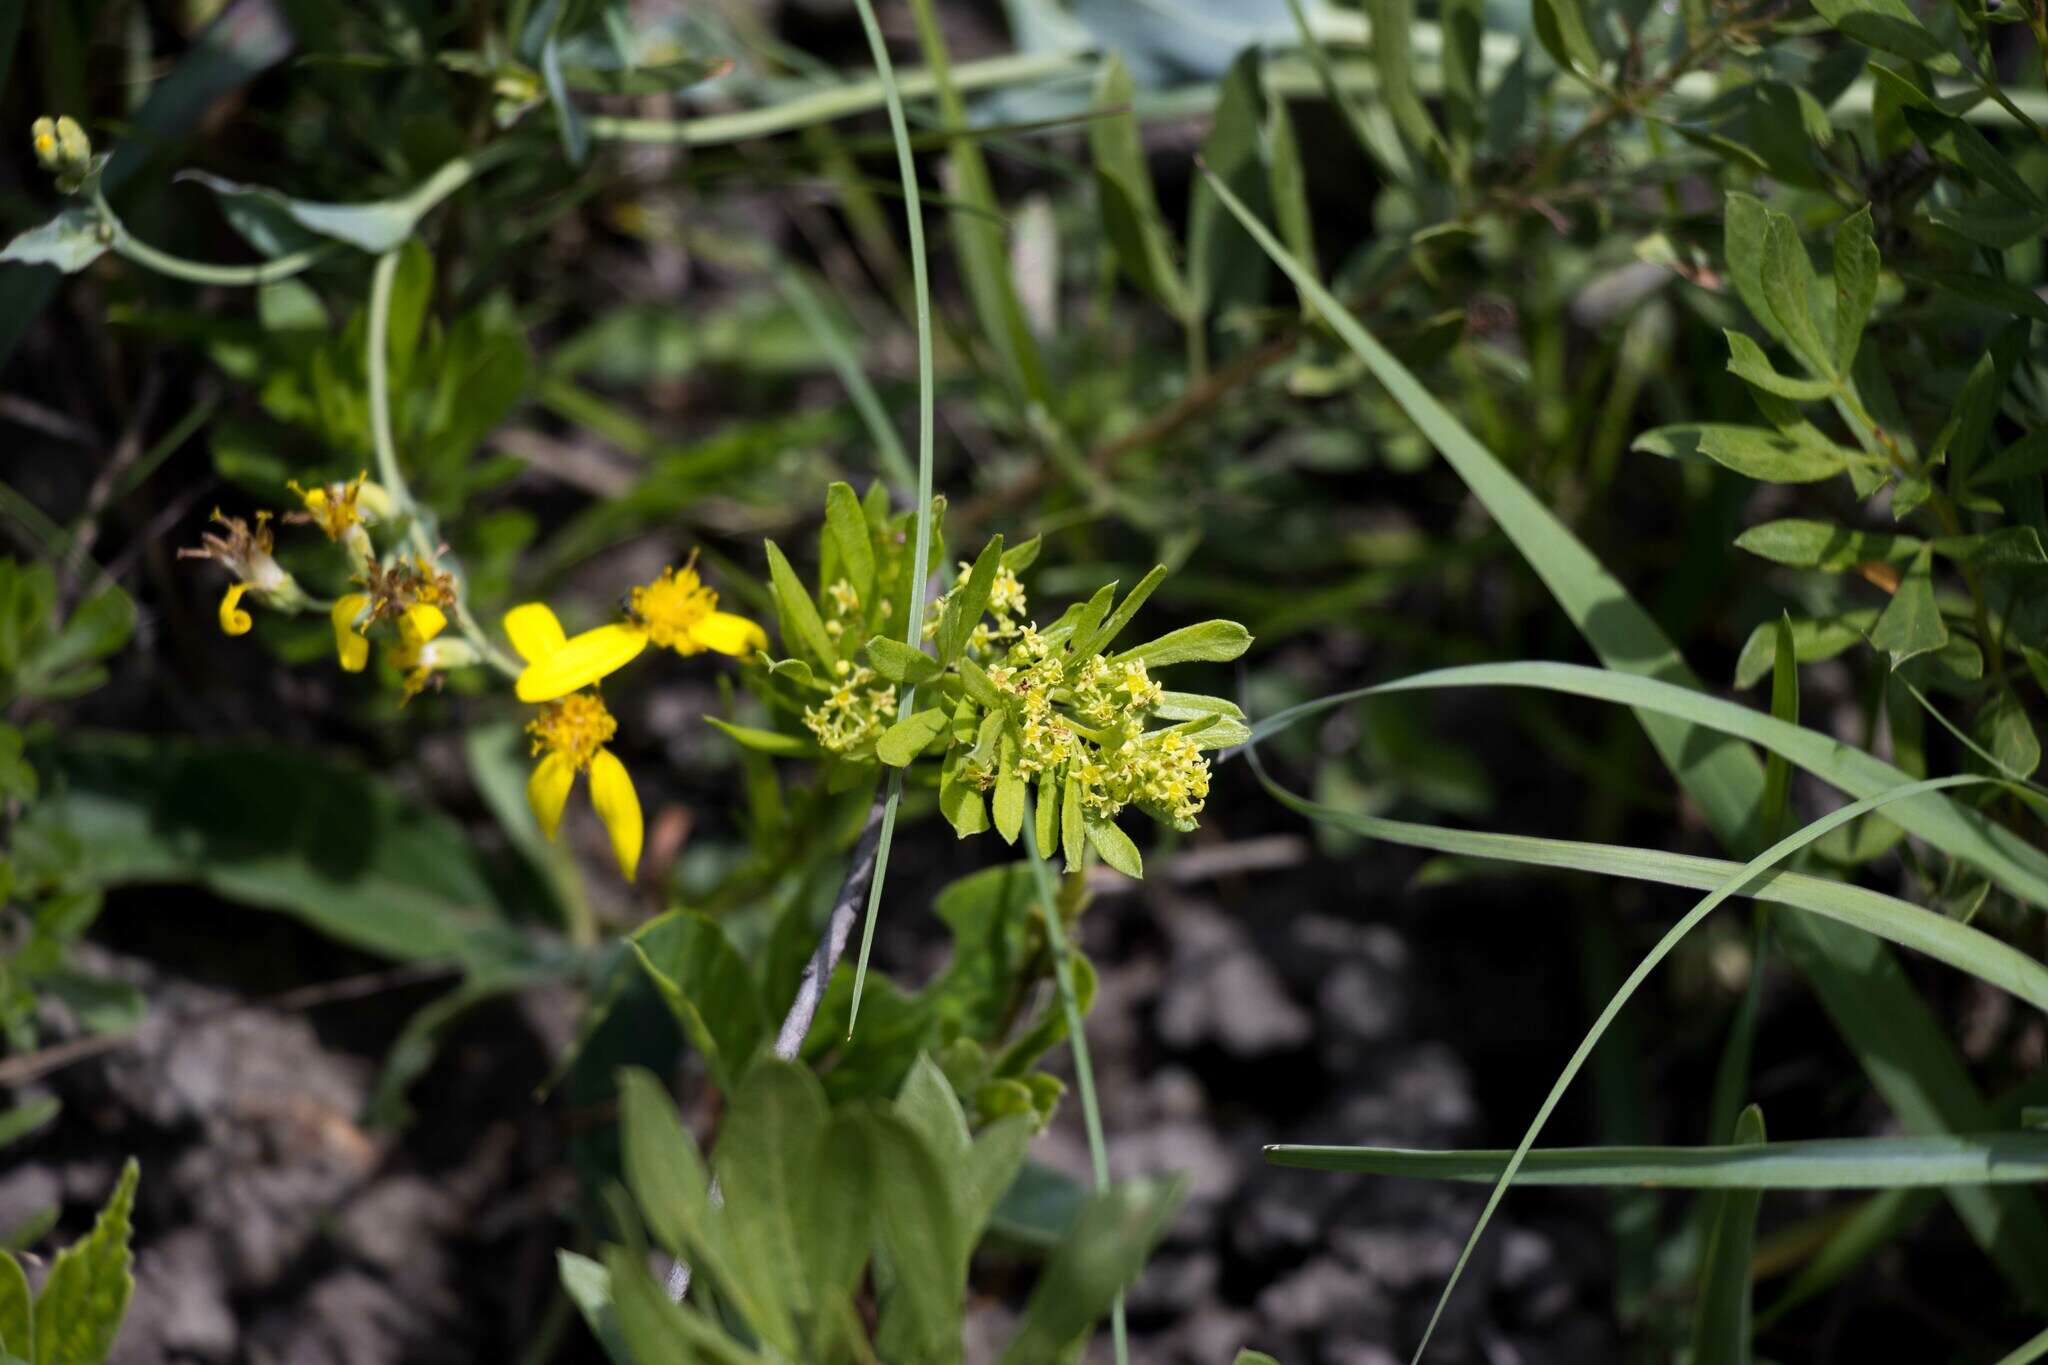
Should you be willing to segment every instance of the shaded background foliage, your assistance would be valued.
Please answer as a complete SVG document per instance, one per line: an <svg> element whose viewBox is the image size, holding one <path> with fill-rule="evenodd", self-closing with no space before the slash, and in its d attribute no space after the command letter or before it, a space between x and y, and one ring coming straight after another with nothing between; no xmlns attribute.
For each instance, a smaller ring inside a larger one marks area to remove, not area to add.
<svg viewBox="0 0 2048 1365"><path fill-rule="evenodd" d="M163 277L86 237L87 271L0 267L9 571L0 623L13 890L3 999L13 1083L68 1101L9 1176L25 1245L105 1201L117 1153L144 1151L136 1358L590 1356L550 1257L621 1237L616 1067L678 1072L686 1122L712 1151L727 1064L773 1030L871 799L747 751L697 718L770 724L743 677L665 667L613 691L651 831L639 887L612 883L593 821L546 845L524 810L515 713L466 674L412 703L330 668L325 620L265 616L255 637L221 639L203 578L173 561L212 510L290 505L285 480L343 478L372 463L362 315L371 257L401 242L390 373L404 465L484 616L534 595L564 603L573 628L694 547L734 610L772 617L763 535L806 567L827 483L914 488L912 290L887 135L855 11L844 6L105 4L0 8L0 123L71 113L114 153L99 181L133 238L194 261L250 263L317 248L313 267L255 291ZM1657 662L1626 600L1574 606L1566 561L1499 500L1230 210L1233 194L1628 590L1712 688L1888 757L1904 775L2035 770L2041 677L2040 229L2048 215L2038 8L1838 6L1052 4L885 7L898 62L953 73L912 102L934 254L943 530L956 550L1044 536L1028 585L1042 611L1167 564L1147 625L1235 618L1256 638L1244 671L1197 678L1259 718L1344 688L1480 659ZM1295 1361L1397 1358L1414 1346L1479 1200L1438 1188L1258 1167L1260 1142L1505 1147L1594 1012L1682 906L1669 892L1395 849L1384 816L1741 859L1840 800L1824 782L1775 763L1753 808L1676 786L1624 711L1519 689L1375 695L1261 744L1275 778L1324 808L1310 830L1228 761L1197 834L1143 837L1143 895L1105 875L1080 921L1118 1174L1193 1168L1186 1206L1131 1306L1141 1357L1215 1359L1250 1343ZM1447 1359L1748 1358L1715 1330L1754 1273L1763 1356L1992 1359L2039 1328L2042 1211L2024 1187L1724 1200L1517 1190L1434 1347ZM1545 1143L1727 1143L1752 1100L1777 1138L2014 1128L2038 1097L2048 1033L2026 1005L1979 981L1785 910L1711 918L1610 1034ZM833 1101L893 1094L919 1054L971 1040L1018 959L1055 1045L1042 943L983 842L956 843L913 785L859 1039L831 1047L849 989L835 983L808 1051ZM2028 892L1877 814L1827 835L1803 861L2041 952ZM994 1356L1088 1174L1069 1096L981 1266L973 1353ZM7 159L7 226L42 223L53 198L22 137ZM264 1085L148 1084L231 1067L307 1079L283 1116ZM1952 797L2029 830L2031 795L1987 789ZM240 1320L169 1328L143 1310L183 1299ZM406 197L488 146L475 177L433 204ZM333 565L287 553L293 572L338 592ZM235 1033L244 1018L278 1019L275 1045Z"/></svg>

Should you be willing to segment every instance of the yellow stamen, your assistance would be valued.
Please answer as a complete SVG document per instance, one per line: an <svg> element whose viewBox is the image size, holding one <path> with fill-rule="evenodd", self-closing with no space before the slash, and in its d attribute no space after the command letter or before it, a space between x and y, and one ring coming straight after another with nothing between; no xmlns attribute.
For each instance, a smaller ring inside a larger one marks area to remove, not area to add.
<svg viewBox="0 0 2048 1365"><path fill-rule="evenodd" d="M577 771L587 770L596 754L617 732L617 722L596 692L577 692L544 706L539 715L525 727L532 738L532 755L560 755Z"/></svg>
<svg viewBox="0 0 2048 1365"><path fill-rule="evenodd" d="M704 648L693 639L693 629L716 609L719 594L703 584L694 569L695 555L680 571L669 567L651 584L635 587L631 595L631 615L643 625L655 645L676 649L680 653L694 653Z"/></svg>

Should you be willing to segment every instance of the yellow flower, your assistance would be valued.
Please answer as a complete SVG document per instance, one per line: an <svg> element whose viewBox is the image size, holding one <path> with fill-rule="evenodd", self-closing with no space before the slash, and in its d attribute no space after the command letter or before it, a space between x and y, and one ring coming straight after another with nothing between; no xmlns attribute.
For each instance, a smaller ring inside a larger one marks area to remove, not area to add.
<svg viewBox="0 0 2048 1365"><path fill-rule="evenodd" d="M528 801L546 838L553 840L577 773L589 772L592 804L605 827L623 875L630 881L635 877L644 839L643 817L635 789L622 762L604 746L615 735L618 725L595 690L577 691L548 702L528 727L533 755L540 758L527 786ZM551 660L576 643L566 638L557 618L544 604L532 603L513 609L504 620L505 632L530 666Z"/></svg>
<svg viewBox="0 0 2048 1365"><path fill-rule="evenodd" d="M403 681L403 700L409 700L434 682L438 671L473 663L477 660L474 647L461 640L440 641L435 639L447 625L447 616L438 606L416 602L399 613L397 623L400 639L399 644L388 651L389 660L405 674Z"/></svg>
<svg viewBox="0 0 2048 1365"><path fill-rule="evenodd" d="M768 646L764 630L745 618L716 610L717 592L703 585L694 570L694 558L682 570L666 569L654 582L633 588L630 595L627 621L607 624L565 639L558 621L544 604L530 603L515 609L505 617L506 632L528 665L516 682L515 691L523 702L549 702L591 685L628 664L651 643L687 656L707 649L738 656Z"/></svg>
<svg viewBox="0 0 2048 1365"><path fill-rule="evenodd" d="M336 601L330 613L340 665L346 672L360 672L365 668L369 654L369 642L359 623L372 603L368 594L352 593L343 596Z"/></svg>
<svg viewBox="0 0 2048 1365"><path fill-rule="evenodd" d="M238 604L250 585L238 581L228 587L218 609L219 624L224 633L230 636L239 636L247 633L253 628L253 619L247 611L241 609Z"/></svg>

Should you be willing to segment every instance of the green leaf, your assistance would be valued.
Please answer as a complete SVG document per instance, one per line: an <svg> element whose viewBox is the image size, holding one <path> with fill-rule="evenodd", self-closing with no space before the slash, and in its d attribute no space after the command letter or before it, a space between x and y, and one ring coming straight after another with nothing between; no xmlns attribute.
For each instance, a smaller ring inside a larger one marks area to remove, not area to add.
<svg viewBox="0 0 2048 1365"><path fill-rule="evenodd" d="M1001 1358L1003 1365L1050 1365L1067 1358L1068 1349L1094 1325L1120 1291L1135 1280L1152 1248L1164 1233L1187 1191L1186 1178L1179 1177L1121 1182L1091 1196L1034 1287L1015 1336Z"/></svg>
<svg viewBox="0 0 2048 1365"><path fill-rule="evenodd" d="M771 1057L752 1067L730 1099L712 1162L725 1200L732 1269L749 1283L762 1318L748 1323L784 1356L796 1355L797 1341L793 1317L810 1315L816 1308L803 1242L817 1222L812 1210L820 1195L823 1151L830 1119L823 1090L807 1068Z"/></svg>
<svg viewBox="0 0 2048 1365"><path fill-rule="evenodd" d="M817 759L823 757L825 751L809 737L734 724L706 713L702 719L747 749L779 757Z"/></svg>
<svg viewBox="0 0 2048 1365"><path fill-rule="evenodd" d="M1603 89L1602 75L1604 62L1595 44L1580 0L1536 0L1531 18L1538 39L1560 68L1575 75L1595 90Z"/></svg>
<svg viewBox="0 0 2048 1365"><path fill-rule="evenodd" d="M1241 656L1253 640L1245 627L1235 621L1211 620L1178 629L1144 644L1116 655L1111 661L1119 664L1141 659L1150 670L1186 662L1228 662Z"/></svg>
<svg viewBox="0 0 2048 1365"><path fill-rule="evenodd" d="M667 1092L651 1074L639 1068L626 1068L619 1073L622 1172L640 1215L659 1246L692 1265L694 1273L706 1276L744 1312L754 1302L747 1284L735 1275L723 1216L709 1197L709 1180L697 1144L681 1124Z"/></svg>
<svg viewBox="0 0 2048 1365"><path fill-rule="evenodd" d="M992 802L993 824L1007 844L1014 845L1021 830L1027 784L1017 771L1013 740L1006 736L1005 759L999 767Z"/></svg>
<svg viewBox="0 0 2048 1365"><path fill-rule="evenodd" d="M1923 547L1923 541L1906 535L1853 531L1828 523L1809 519L1787 518L1754 526L1737 537L1733 545L1772 562L1793 567L1843 572L1873 562L1900 564L1910 561Z"/></svg>
<svg viewBox="0 0 2048 1365"><path fill-rule="evenodd" d="M1908 127L1932 155L1990 187L2022 209L2038 212L2044 207L2042 200L2016 171L2007 155L1998 151L1982 133L1962 119L1952 118L1931 109L1908 107L1902 111Z"/></svg>
<svg viewBox="0 0 2048 1365"><path fill-rule="evenodd" d="M125 1165L113 1193L88 1236L58 1253L34 1303L35 1365L93 1365L106 1359L116 1340L133 1288L130 1220L139 1172L139 1165L131 1158Z"/></svg>
<svg viewBox="0 0 2048 1365"><path fill-rule="evenodd" d="M1655 428L1635 438L1632 449L1694 463L1709 460L1750 478L1772 483L1799 483L1819 481L1842 473L1848 465L1844 452L1830 446L1812 444L1769 429L1724 424L1684 423Z"/></svg>
<svg viewBox="0 0 2048 1365"><path fill-rule="evenodd" d="M871 533L859 500L850 485L842 481L836 481L827 488L826 529L836 547L838 558L864 606L870 602L874 592L876 567Z"/></svg>
<svg viewBox="0 0 2048 1365"><path fill-rule="evenodd" d="M944 668L940 662L922 651L892 637L877 635L868 641L865 648L868 659L879 675L896 684L922 684L938 676Z"/></svg>
<svg viewBox="0 0 2048 1365"><path fill-rule="evenodd" d="M1118 111L1088 121L1089 142L1105 233L1119 264L1135 284L1177 318L1187 318L1190 308L1186 287L1174 258L1172 240L1157 204L1136 118L1131 109L1134 88L1120 56L1113 50L1106 54L1096 89L1096 109Z"/></svg>
<svg viewBox="0 0 2048 1365"><path fill-rule="evenodd" d="M1929 221L1960 236L1969 242L1995 250L2006 250L2037 238L2048 225L2048 211L2017 207L2004 198L1981 197L1973 201L1930 207L1927 212Z"/></svg>
<svg viewBox="0 0 2048 1365"><path fill-rule="evenodd" d="M925 751L948 727L948 715L942 708L933 707L902 718L890 726L876 742L876 755L881 762L899 768L907 766Z"/></svg>
<svg viewBox="0 0 2048 1365"><path fill-rule="evenodd" d="M1794 351L1814 374L1834 374L1832 351L1824 342L1815 308L1816 280L1810 259L1790 217L1781 213L1768 212L1759 277L1765 300Z"/></svg>
<svg viewBox="0 0 2048 1365"><path fill-rule="evenodd" d="M1070 771L1065 780L1060 808L1061 847L1065 855L1065 870L1070 873L1079 869L1083 862L1085 830L1080 781L1077 775Z"/></svg>
<svg viewBox="0 0 2048 1365"><path fill-rule="evenodd" d="M621 1334L634 1360L641 1363L678 1361L701 1362L705 1365L762 1365L766 1358L742 1346L694 1305L671 1303L652 1278L644 1264L624 1247L606 1248L605 1263Z"/></svg>
<svg viewBox="0 0 2048 1365"><path fill-rule="evenodd" d="M240 183L203 172L185 171L177 178L201 184L222 200L223 212L239 227L247 222L288 220L316 238L330 238L376 256L397 249L413 232L424 213L439 201L440 195L421 193L459 168L451 162L416 190L394 199L358 204L341 204L295 199L267 187Z"/></svg>
<svg viewBox="0 0 2048 1365"><path fill-rule="evenodd" d="M1770 214L1761 201L1753 196L1738 192L1729 192L1724 200L1724 250L1731 278L1748 312L1773 340L1790 349L1789 336L1778 322L1764 290L1763 266Z"/></svg>
<svg viewBox="0 0 2048 1365"><path fill-rule="evenodd" d="M877 1235L891 1270L881 1296L881 1321L875 1344L881 1359L944 1360L958 1356L969 1240L960 1208L955 1204L956 1185L940 1156L915 1126L894 1112L875 1110L865 1115L864 1130L873 1165Z"/></svg>
<svg viewBox="0 0 2048 1365"><path fill-rule="evenodd" d="M1192 734L1197 749L1206 750L1226 748L1241 744L1251 736L1240 707L1226 699L1190 693L1165 691L1151 713L1155 719L1182 721L1210 719L1210 723Z"/></svg>
<svg viewBox="0 0 2048 1365"><path fill-rule="evenodd" d="M1865 608L1831 617L1793 620L1790 624L1794 654L1798 663L1812 663L1835 657L1844 651L1865 641L1879 614L1879 608ZM1765 622L1755 628L1739 654L1733 684L1739 689L1747 689L1773 670L1776 654L1777 623Z"/></svg>
<svg viewBox="0 0 2048 1365"><path fill-rule="evenodd" d="M1693 1361L1698 1365L1747 1365L1752 1357L1752 1262L1757 1214L1762 1197L1758 1190L1737 1190L1709 1194L1707 1221L1709 1229L1700 1296L1695 1311ZM1753 1104L1743 1111L1735 1125L1735 1147L1762 1149L1766 1143L1761 1110Z"/></svg>
<svg viewBox="0 0 2048 1365"><path fill-rule="evenodd" d="M1931 570L1932 549L1924 546L1913 558L1897 589L1872 630L1870 643L1889 654L1894 667L1917 655L1940 649L1948 641L1948 629L1942 621L1933 586Z"/></svg>
<svg viewBox="0 0 2048 1365"><path fill-rule="evenodd" d="M600 1263L566 1249L557 1250L558 1276L565 1294L577 1308L585 1323L613 1365L637 1365L624 1339L613 1305L609 1272Z"/></svg>
<svg viewBox="0 0 2048 1365"><path fill-rule="evenodd" d="M19 1141L50 1123L61 1110L60 1102L54 1098L45 1097L30 1100L0 1112L0 1149Z"/></svg>
<svg viewBox="0 0 2048 1365"><path fill-rule="evenodd" d="M839 655L810 594L776 544L772 540L764 542L780 623L780 634L786 645L792 638L801 640L816 658L829 668L839 663Z"/></svg>
<svg viewBox="0 0 2048 1365"><path fill-rule="evenodd" d="M954 661L965 647L973 629L985 613L1002 554L1002 537L997 535L987 543L970 570L967 581L950 595L944 609L935 642L937 661L941 667Z"/></svg>
<svg viewBox="0 0 2048 1365"><path fill-rule="evenodd" d="M1798 402L1816 401L1831 396L1836 390L1835 382L1825 379L1795 379L1779 374L1756 342L1745 334L1730 330L1725 333L1730 352L1728 370L1768 394Z"/></svg>
<svg viewBox="0 0 2048 1365"><path fill-rule="evenodd" d="M1312 214L1306 187L1306 175L1300 147L1287 101L1283 98L1270 98L1265 133L1269 157L1269 189L1281 233L1296 256L1314 268L1316 257ZM1311 307L1304 298L1303 309Z"/></svg>
<svg viewBox="0 0 2048 1365"><path fill-rule="evenodd" d="M2001 687L1979 713L1974 724L1980 739L2005 775L2018 780L2026 780L2038 769L2042 756L2040 741L2020 699L2009 688Z"/></svg>
<svg viewBox="0 0 2048 1365"><path fill-rule="evenodd" d="M1881 262L1874 242L1872 217L1868 205L1844 220L1835 232L1833 270L1835 297L1835 369L1845 374L1851 371L1875 300Z"/></svg>
<svg viewBox="0 0 2048 1365"><path fill-rule="evenodd" d="M2048 1179L2048 1135L2007 1132L1960 1136L1846 1138L1699 1147L1611 1147L1532 1149L1515 1178L1518 1185L1736 1190L1809 1189L1904 1189L2035 1183ZM1278 1166L1486 1184L1497 1180L1512 1153L1504 1150L1428 1151L1394 1148L1280 1145L1266 1147L1266 1160Z"/></svg>
<svg viewBox="0 0 2048 1365"><path fill-rule="evenodd" d="M1108 616L1084 636L1078 630L1071 651L1081 656L1102 652L1111 646L1169 572L1164 565L1157 565L1131 590Z"/></svg>
<svg viewBox="0 0 2048 1365"><path fill-rule="evenodd" d="M85 873L96 887L165 882L200 885L232 901L291 914L338 940L401 960L457 956L494 962L530 954L497 923L476 913L500 903L471 841L456 822L401 797L390 785L361 773L285 750L73 732L33 756L50 789L27 818L70 831L94 851Z"/></svg>
<svg viewBox="0 0 2048 1365"><path fill-rule="evenodd" d="M1968 482L1972 489L2009 480L2023 479L2048 471L2048 427L2042 427L2026 434L1974 471Z"/></svg>
<svg viewBox="0 0 2048 1365"><path fill-rule="evenodd" d="M1118 829L1114 821L1091 819L1087 822L1088 830L1088 841L1102 857L1103 861L1128 877L1143 879L1145 872L1145 860L1138 855L1138 846L1131 842L1131 836Z"/></svg>
<svg viewBox="0 0 2048 1365"><path fill-rule="evenodd" d="M1949 482L1952 489L1965 487L1995 420L2014 366L2025 347L2030 324L2018 319L2000 331L1972 369L1948 419L1930 451L1930 459L1946 459L1950 467Z"/></svg>
<svg viewBox="0 0 2048 1365"><path fill-rule="evenodd" d="M1969 272L1901 268L1901 273L1914 282L1923 284L1995 313L2010 316L2025 316L2048 324L2048 301L2023 286L1984 274Z"/></svg>
<svg viewBox="0 0 2048 1365"><path fill-rule="evenodd" d="M1246 1348L1241 1348L1233 1361L1233 1365L1280 1365L1279 1361L1271 1355Z"/></svg>
<svg viewBox="0 0 2048 1365"><path fill-rule="evenodd" d="M748 966L716 922L696 913L672 912L647 923L628 940L640 964L694 1046L702 1054L721 1088L731 1093L770 1031L767 1014Z"/></svg>
<svg viewBox="0 0 2048 1365"><path fill-rule="evenodd" d="M109 249L111 239L103 234L103 225L98 214L87 208L73 206L65 209L47 223L16 235L0 252L0 262L51 266L66 274L75 274L87 268Z"/></svg>
<svg viewBox="0 0 2048 1365"><path fill-rule="evenodd" d="M27 1363L36 1360L31 1293L24 1270L12 1254L0 1250L0 1351Z"/></svg>
<svg viewBox="0 0 2048 1365"><path fill-rule="evenodd" d="M1214 322L1238 307L1256 307L1264 302L1269 266L1241 228L1234 223L1208 185L1219 179L1238 195L1263 205L1269 188L1260 145L1263 116L1258 78L1260 51L1256 44L1241 51L1221 78L1209 133L1200 156L1206 176L1193 182L1188 220L1189 310L1192 320Z"/></svg>
<svg viewBox="0 0 2048 1365"><path fill-rule="evenodd" d="M1923 63L1943 74L1956 75L1962 67L1943 42L1927 29L1903 0L1816 0L1814 7L1827 22L1847 36L1870 47Z"/></svg>
<svg viewBox="0 0 2048 1365"><path fill-rule="evenodd" d="M1374 66L1379 79L1377 93L1410 146L1431 162L1441 164L1448 154L1443 138L1424 105L1415 85L1412 28L1415 0L1365 0Z"/></svg>

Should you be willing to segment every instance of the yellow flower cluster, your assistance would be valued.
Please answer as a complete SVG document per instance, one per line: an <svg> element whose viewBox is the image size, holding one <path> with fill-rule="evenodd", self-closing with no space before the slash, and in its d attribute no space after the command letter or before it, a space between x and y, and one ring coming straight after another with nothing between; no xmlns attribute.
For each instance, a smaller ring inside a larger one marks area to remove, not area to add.
<svg viewBox="0 0 2048 1365"><path fill-rule="evenodd" d="M968 652L978 660L985 660L1017 639L1027 627L1024 623L1028 600L1018 575L1007 566L999 566L992 581L986 610L988 618L974 624L966 645ZM963 561L957 564L958 573L953 587L936 598L927 609L927 617L922 630L923 638L929 640L936 636L946 608L953 595L966 587L972 574L972 565Z"/></svg>
<svg viewBox="0 0 2048 1365"><path fill-rule="evenodd" d="M844 755L877 738L898 710L896 689L878 682L878 675L870 668L841 659L836 666L834 688L818 706L805 708L802 721L827 751Z"/></svg>
<svg viewBox="0 0 2048 1365"><path fill-rule="evenodd" d="M1000 691L1017 697L1018 773L1028 779L1068 772L1080 784L1082 804L1089 814L1109 820L1134 801L1182 825L1197 817L1209 791L1209 765L1192 739L1171 729L1146 732L1146 724L1165 694L1140 658L1114 663L1098 653L1076 661L1027 624L1001 663L987 669L988 680Z"/></svg>
<svg viewBox="0 0 2048 1365"><path fill-rule="evenodd" d="M31 135L33 149L40 166L55 176L61 189L68 193L81 188L91 169L93 156L90 140L80 125L71 116L52 117L38 117L32 124Z"/></svg>

